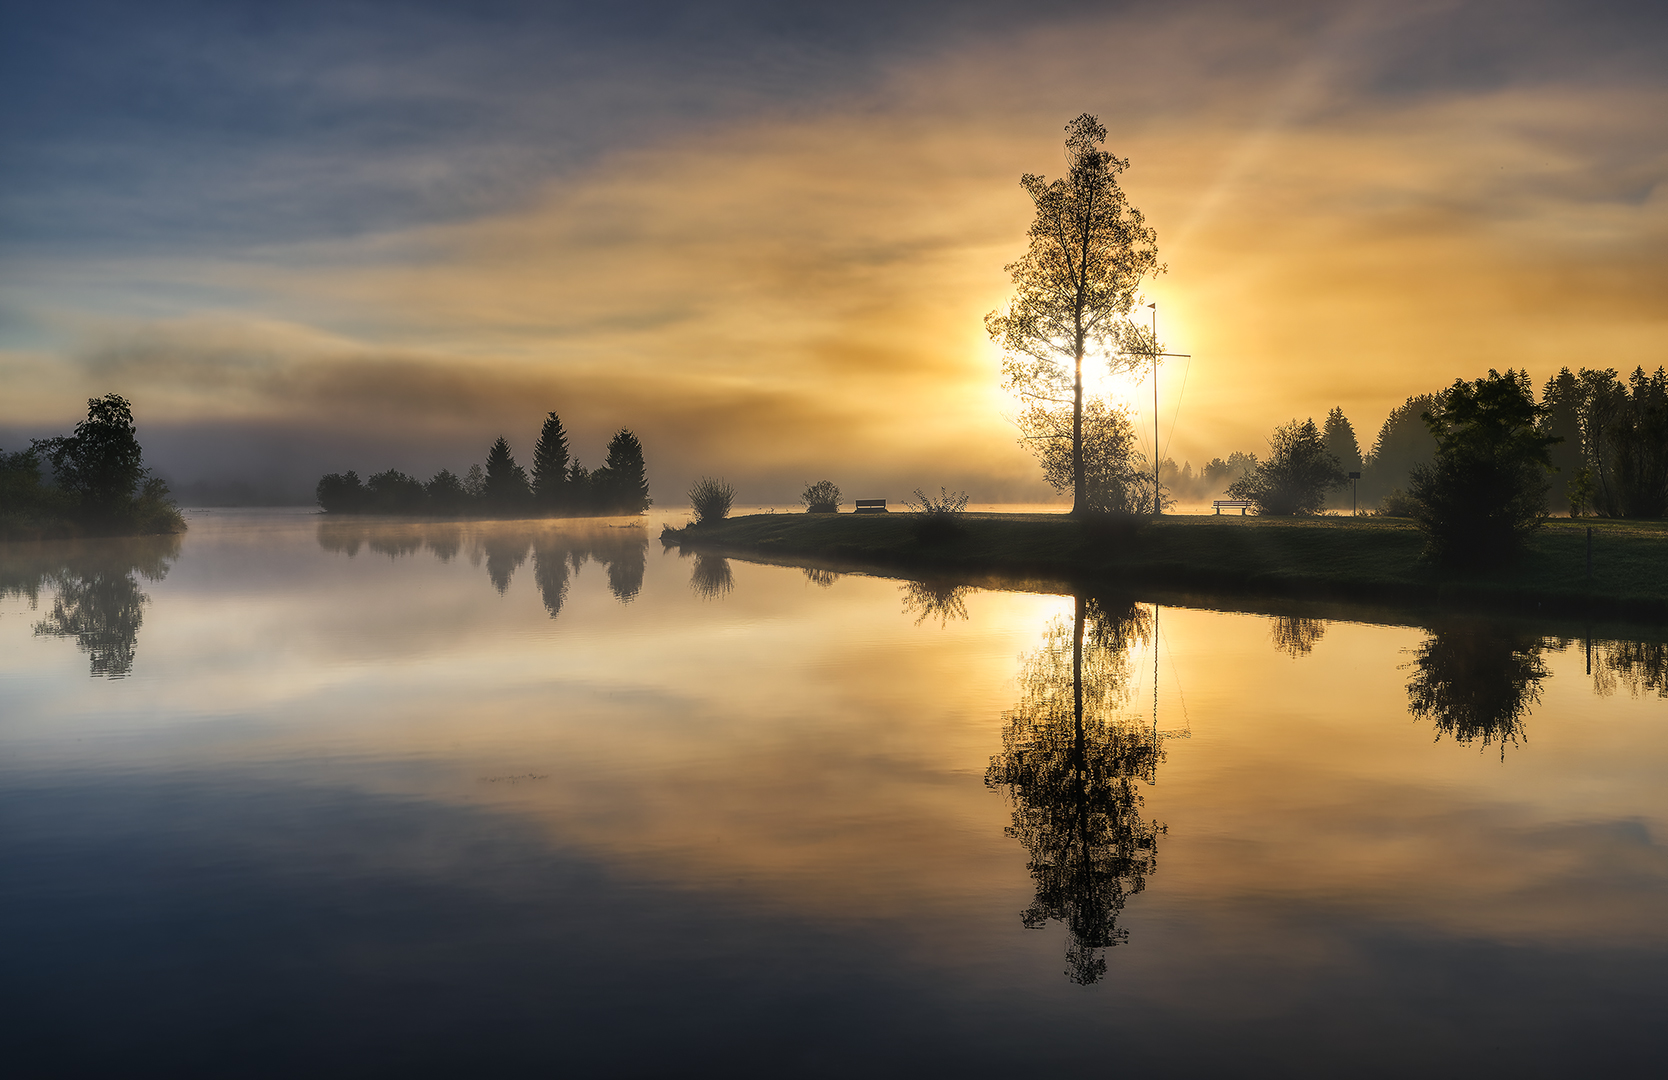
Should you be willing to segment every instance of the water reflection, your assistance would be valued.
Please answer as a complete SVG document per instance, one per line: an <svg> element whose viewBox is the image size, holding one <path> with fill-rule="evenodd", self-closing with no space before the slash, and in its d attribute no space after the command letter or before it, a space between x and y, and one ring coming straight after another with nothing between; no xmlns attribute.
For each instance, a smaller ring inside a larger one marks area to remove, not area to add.
<svg viewBox="0 0 1668 1080"><path fill-rule="evenodd" d="M1503 760L1508 741L1514 746L1526 736L1525 721L1541 698L1541 682L1549 675L1541 654L1547 643L1543 637L1512 627L1482 622L1464 621L1436 628L1415 652L1414 675L1407 685L1410 712L1416 719L1432 721L1439 740L1444 734L1465 745L1480 739L1483 747L1498 741Z"/></svg>
<svg viewBox="0 0 1668 1080"><path fill-rule="evenodd" d="M1004 831L1027 847L1037 895L1021 919L1032 930L1058 919L1068 927L1067 976L1081 985L1097 982L1107 970L1104 950L1128 939L1115 923L1128 897L1141 892L1156 867L1157 837L1165 827L1145 818L1137 780L1153 780L1163 751L1155 734L1127 711L1130 645L1156 637L1150 613L1133 605L1078 597L1070 621L1058 618L1046 629L1043 646L1023 659L1020 702L1004 716L1003 751L990 760L986 786L1005 788L1013 806L1012 825Z"/></svg>
<svg viewBox="0 0 1668 1080"><path fill-rule="evenodd" d="M325 550L353 557L363 548L395 560L427 550L445 564L464 551L473 567L484 563L489 582L500 595L506 593L516 572L532 558L535 581L550 617L557 618L569 593L570 579L591 559L603 566L611 593L622 603L631 602L641 591L646 568L647 534L641 525L613 525L592 521L495 522L466 525L455 522L396 522L333 520L319 523L316 542Z"/></svg>
<svg viewBox="0 0 1668 1080"><path fill-rule="evenodd" d="M691 574L690 585L697 595L708 600L719 599L733 590L734 582L732 571L728 560L718 556L695 553Z"/></svg>
<svg viewBox="0 0 1668 1080"><path fill-rule="evenodd" d="M904 614L918 614L915 625L919 626L929 621L936 621L943 628L950 620L965 621L969 618L964 599L973 591L970 586L947 581L908 581L902 587Z"/></svg>
<svg viewBox="0 0 1668 1080"><path fill-rule="evenodd" d="M132 673L147 596L140 590L138 577L157 582L165 578L180 550L179 535L151 537L0 545L0 597L24 597L34 610L44 588L54 592L51 610L33 625L34 636L75 637L79 649L88 654L91 676L119 678Z"/></svg>
<svg viewBox="0 0 1668 1080"><path fill-rule="evenodd" d="M1589 672L1593 676L1594 691L1604 698L1614 694L1619 687L1625 687L1632 698L1654 694L1668 699L1668 644L1660 641L1635 641L1619 640L1594 643L1590 638L1587 643Z"/></svg>
<svg viewBox="0 0 1668 1080"><path fill-rule="evenodd" d="M1293 616L1281 616L1276 618L1271 637L1276 650L1284 653L1293 659L1310 654L1316 644L1326 632L1327 624L1325 620Z"/></svg>
<svg viewBox="0 0 1668 1080"><path fill-rule="evenodd" d="M831 587L842 575L832 571L817 568L805 567L802 571L807 580L821 588Z"/></svg>

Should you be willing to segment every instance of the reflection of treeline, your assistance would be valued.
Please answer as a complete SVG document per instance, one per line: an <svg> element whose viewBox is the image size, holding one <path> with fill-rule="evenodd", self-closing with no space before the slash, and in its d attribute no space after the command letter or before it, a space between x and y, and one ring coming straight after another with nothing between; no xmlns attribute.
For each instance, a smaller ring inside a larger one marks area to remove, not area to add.
<svg viewBox="0 0 1668 1080"><path fill-rule="evenodd" d="M1550 510L1613 517L1661 518L1668 510L1668 372L1661 367L1652 375L1639 368L1624 381L1614 369L1574 371L1565 368L1545 383L1540 394L1540 430L1562 440L1550 451L1556 472L1550 494ZM1353 426L1340 407L1331 409L1323 424L1313 425L1325 451L1343 472L1361 472L1356 488L1358 506L1402 510L1416 468L1433 464L1438 442L1422 417L1439 409L1441 391L1412 395L1385 418L1371 446L1363 450ZM1183 501L1208 499L1224 495L1234 482L1250 476L1262 461L1258 452L1237 451L1208 461L1200 468L1165 457L1160 464L1160 477L1168 494ZM1333 508L1350 506L1350 488L1338 485L1325 499Z"/></svg>
<svg viewBox="0 0 1668 1080"><path fill-rule="evenodd" d="M1106 972L1105 949L1128 939L1116 922L1128 897L1140 892L1156 867L1157 838L1164 826L1145 818L1138 781L1153 779L1163 752L1156 737L1128 714L1129 653L1133 643L1153 637L1150 613L1127 602L1106 602L1077 597L1071 620L1057 619L1046 630L1042 646L1023 659L1020 702L1005 717L1002 752L992 758L986 776L987 786L1004 788L1013 802L1012 824L1005 832L1026 845L1036 900L1021 916L1026 928L1041 928L1051 919L1066 923L1068 975L1076 983L1094 983Z"/></svg>
<svg viewBox="0 0 1668 1080"><path fill-rule="evenodd" d="M531 472L517 463L506 439L499 437L490 448L484 464L475 464L461 477L444 468L425 482L391 468L362 482L356 471L323 476L316 487L317 502L327 512L460 516L567 516L639 514L650 505L642 445L633 432L622 428L610 441L604 466L590 472L570 453L568 439L556 412L547 415L535 447Z"/></svg>
<svg viewBox="0 0 1668 1080"><path fill-rule="evenodd" d="M1414 653L1407 690L1410 713L1417 719L1433 723L1438 739L1447 736L1460 743L1499 744L1501 753L1526 738L1526 722L1542 696L1541 685L1551 675L1543 657L1548 650L1569 648L1580 639L1566 637L1552 638L1508 624L1460 619L1436 626ZM1607 697L1623 686L1635 697L1651 695L1668 698L1668 642L1632 639L1585 640L1584 644L1594 693Z"/></svg>
<svg viewBox="0 0 1668 1080"><path fill-rule="evenodd" d="M32 609L38 607L43 589L52 593L50 610L32 626L36 636L74 637L80 650L88 654L91 675L121 677L131 673L147 597L140 589L138 577L153 581L164 579L178 553L181 540L173 534L132 538L0 545L0 597L26 598Z"/></svg>
<svg viewBox="0 0 1668 1080"><path fill-rule="evenodd" d="M102 398L89 400L87 419L77 424L72 435L33 441L27 450L0 453L0 539L85 535L145 535L183 532L186 525L170 497L166 483L145 468L129 401L110 393Z"/></svg>
<svg viewBox="0 0 1668 1080"><path fill-rule="evenodd" d="M624 604L640 593L646 568L647 534L642 528L587 524L544 525L517 523L469 524L442 522L404 523L377 523L361 521L325 521L318 526L317 541L323 549L353 557L363 549L395 559L426 550L445 563L461 554L476 566L484 565L488 578L500 595L507 591L514 573L532 559L535 584L552 619L560 613L568 595L571 579L592 560L604 568L611 593Z"/></svg>

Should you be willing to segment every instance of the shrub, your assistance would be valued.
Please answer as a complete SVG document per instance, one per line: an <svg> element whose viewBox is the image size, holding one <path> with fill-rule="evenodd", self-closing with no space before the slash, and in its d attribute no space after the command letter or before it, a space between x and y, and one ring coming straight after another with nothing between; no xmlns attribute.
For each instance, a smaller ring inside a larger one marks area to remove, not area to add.
<svg viewBox="0 0 1668 1080"><path fill-rule="evenodd" d="M1337 460L1326 449L1325 439L1311 418L1302 422L1293 421L1276 429L1269 439L1270 457L1256 466L1255 470L1230 485L1227 490L1230 497L1250 500L1259 514L1278 516L1318 513L1323 509L1328 492L1348 482Z"/></svg>
<svg viewBox="0 0 1668 1080"><path fill-rule="evenodd" d="M1508 370L1504 375L1492 370L1486 377L1471 383L1458 380L1438 398L1438 405L1424 417L1438 446L1434 461L1414 469L1410 493L1416 502L1415 519L1428 536L1428 553L1443 563L1474 565L1519 554L1529 533L1545 522L1551 465L1549 448L1558 439L1539 430L1544 409L1534 402L1527 373Z"/></svg>
<svg viewBox="0 0 1668 1080"><path fill-rule="evenodd" d="M917 538L926 542L936 542L954 537L962 531L961 516L964 512L968 497L965 492L950 493L941 486L941 495L936 499L917 488L914 493L915 498L906 503L914 517L914 527Z"/></svg>
<svg viewBox="0 0 1668 1080"><path fill-rule="evenodd" d="M728 517L735 495L735 488L722 478L714 478L702 476L690 489L689 496L698 524L718 521Z"/></svg>
<svg viewBox="0 0 1668 1080"><path fill-rule="evenodd" d="M842 497L840 489L829 480L825 479L808 485L800 498L806 504L808 513L837 513Z"/></svg>

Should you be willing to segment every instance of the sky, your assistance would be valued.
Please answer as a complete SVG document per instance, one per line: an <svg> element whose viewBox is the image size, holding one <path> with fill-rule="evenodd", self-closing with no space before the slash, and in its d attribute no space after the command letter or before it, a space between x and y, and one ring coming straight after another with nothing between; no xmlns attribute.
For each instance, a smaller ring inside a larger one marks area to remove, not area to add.
<svg viewBox="0 0 1668 1080"><path fill-rule="evenodd" d="M627 426L643 440L656 504L675 506L698 475L726 476L746 503L791 505L805 482L829 477L852 499L964 488L975 502L1053 498L1017 437L982 316L1003 304L1032 212L1019 175L1061 173L1064 124L1084 111L1100 117L1169 270L1145 288L1174 359L1159 372L1159 443L1178 462L1261 448L1274 425L1342 406L1367 446L1388 411L1408 396L1513 365L1542 381L1562 367L1656 368L1668 358L1668 9L1651 3L984 3L696 4L12 2L0 42L0 449L70 429L90 396L117 391L132 400L149 462L189 497L230 489L303 500L323 471L466 471L502 433L525 464L544 414L558 411L584 464L601 465L609 435ZM1152 383L1114 382L1150 432Z"/></svg>

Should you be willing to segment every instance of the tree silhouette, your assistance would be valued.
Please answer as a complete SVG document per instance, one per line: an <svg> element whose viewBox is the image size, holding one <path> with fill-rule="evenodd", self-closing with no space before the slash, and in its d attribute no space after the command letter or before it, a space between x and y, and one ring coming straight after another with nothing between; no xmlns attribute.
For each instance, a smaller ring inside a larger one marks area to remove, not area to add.
<svg viewBox="0 0 1668 1080"><path fill-rule="evenodd" d="M606 512L633 515L642 513L651 503L646 476L646 468L641 443L631 431L622 428L610 441L605 465L593 475L592 482L602 509Z"/></svg>
<svg viewBox="0 0 1668 1080"><path fill-rule="evenodd" d="M1551 461L1549 449L1556 439L1540 428L1546 410L1535 403L1527 372L1490 373L1471 383L1456 380L1425 418L1438 447L1432 462L1414 468L1409 492L1416 502L1415 518L1427 537L1430 552L1444 562L1468 566L1511 557L1522 552L1527 535L1545 523Z"/></svg>
<svg viewBox="0 0 1668 1080"><path fill-rule="evenodd" d="M1164 826L1145 818L1137 781L1154 777L1162 752L1150 731L1120 715L1128 702L1128 650L1132 641L1152 637L1148 615L1132 605L1113 606L1078 596L1070 622L1058 618L1046 631L1043 646L1026 658L1021 675L1021 700L1005 718L1003 752L993 757L986 774L986 786L1005 788L1013 804L1013 824L1005 831L1027 847L1037 896L1021 918L1026 928L1041 928L1051 919L1064 922L1069 934L1066 975L1077 983L1094 983L1106 973L1104 950L1126 941L1128 933L1115 925L1128 897L1140 892L1156 867L1157 838Z"/></svg>
<svg viewBox="0 0 1668 1080"><path fill-rule="evenodd" d="M1270 452L1267 459L1259 462L1252 471L1230 485L1227 490L1232 498L1252 500L1259 514L1282 516L1318 513L1324 506L1328 492L1346 483L1347 479L1337 460L1327 450L1324 438L1311 418L1300 422L1294 420L1276 429L1269 439Z"/></svg>
<svg viewBox="0 0 1668 1080"><path fill-rule="evenodd" d="M1410 712L1416 719L1432 721L1439 739L1445 734L1464 744L1480 739L1484 748L1498 740L1502 760L1508 740L1514 747L1525 734L1524 723L1541 696L1540 681L1549 675L1540 654L1545 643L1541 637L1491 623L1454 623L1434 631L1415 652L1414 675L1407 685Z"/></svg>
<svg viewBox="0 0 1668 1080"><path fill-rule="evenodd" d="M531 496L525 471L516 463L507 441L500 436L490 448L485 468L484 495L489 505L500 511L523 509Z"/></svg>
<svg viewBox="0 0 1668 1080"><path fill-rule="evenodd" d="M570 458L568 440L557 413L553 411L547 415L535 446L532 470L532 489L535 502L544 510L567 509L567 471Z"/></svg>
<svg viewBox="0 0 1668 1080"><path fill-rule="evenodd" d="M1116 179L1130 164L1101 149L1107 131L1093 115L1083 114L1066 126L1066 176L1051 182L1030 173L1020 179L1036 210L1025 255L1006 267L1016 290L1005 312L990 312L985 321L988 334L1003 348L1004 387L1018 394L1029 410L1058 410L1070 417L1054 427L1069 430L1073 513L1088 513L1084 451L1084 360L1097 355L1112 371L1134 368L1161 351L1155 341L1127 321L1143 277L1163 270L1157 262L1156 233L1127 199Z"/></svg>

